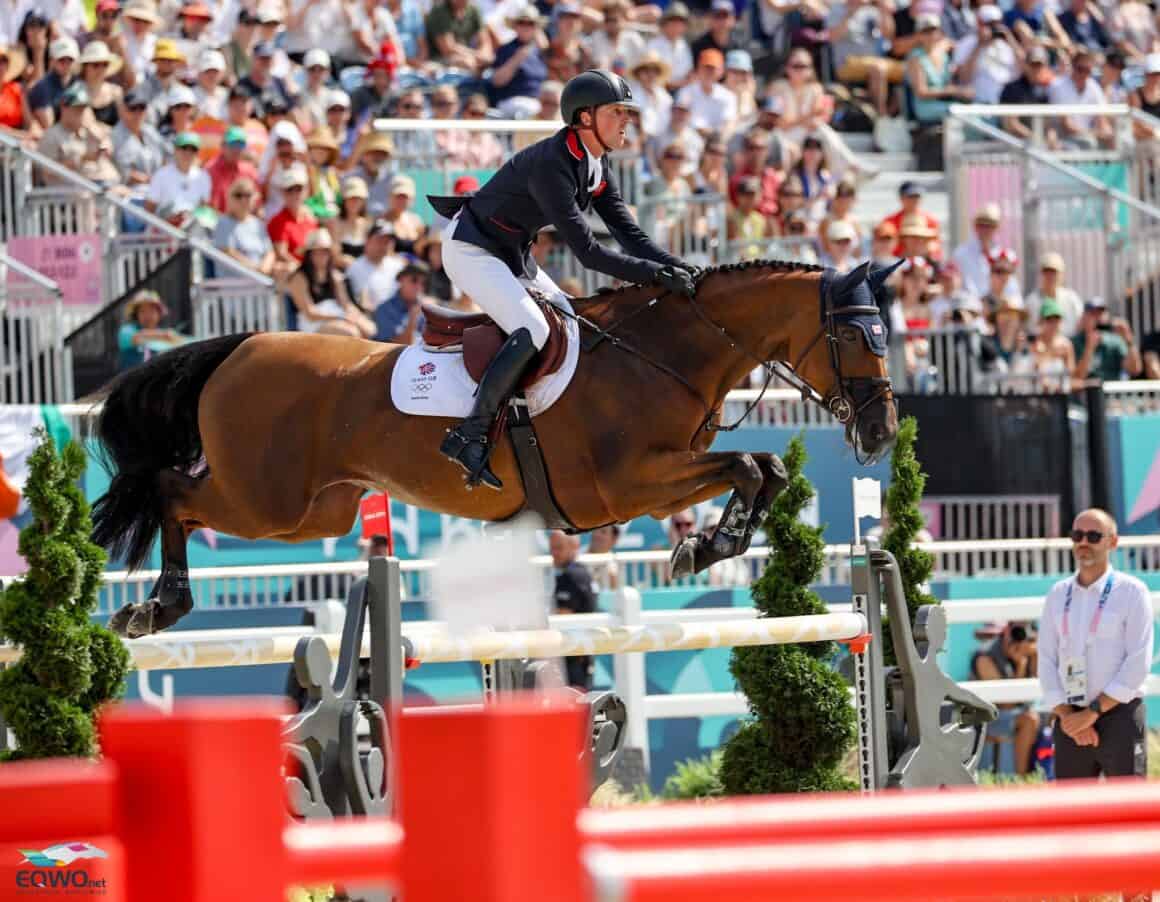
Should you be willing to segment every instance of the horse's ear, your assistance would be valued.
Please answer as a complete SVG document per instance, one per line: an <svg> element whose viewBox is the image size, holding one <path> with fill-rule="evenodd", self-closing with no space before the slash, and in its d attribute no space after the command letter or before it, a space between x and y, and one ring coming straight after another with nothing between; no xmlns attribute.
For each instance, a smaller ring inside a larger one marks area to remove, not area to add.
<svg viewBox="0 0 1160 902"><path fill-rule="evenodd" d="M833 297L843 299L851 297L858 286L867 279L870 273L871 264L869 260L849 271L837 277L833 290Z"/></svg>
<svg viewBox="0 0 1160 902"><path fill-rule="evenodd" d="M886 281L898 268L904 262L904 258L899 258L895 263L890 266L878 268L869 273L868 280L872 292L876 297ZM870 265L868 260L866 265Z"/></svg>

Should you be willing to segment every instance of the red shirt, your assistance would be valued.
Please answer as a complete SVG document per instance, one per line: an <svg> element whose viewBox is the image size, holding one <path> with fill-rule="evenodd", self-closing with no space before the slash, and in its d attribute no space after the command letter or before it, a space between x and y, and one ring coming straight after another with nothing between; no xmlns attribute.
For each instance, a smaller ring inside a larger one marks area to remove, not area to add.
<svg viewBox="0 0 1160 902"><path fill-rule="evenodd" d="M22 87L18 81L9 81L0 86L0 124L16 130L22 129L23 119Z"/></svg>
<svg viewBox="0 0 1160 902"><path fill-rule="evenodd" d="M235 163L228 162L223 155L219 154L205 169L211 180L211 189L210 202L213 207L220 212L226 212L229 189L235 181L241 178L248 178L253 181L256 190L260 180L257 169L252 163L243 159Z"/></svg>
<svg viewBox="0 0 1160 902"><path fill-rule="evenodd" d="M773 167L765 167L760 174L761 194L757 206L757 210L767 216L777 215L778 210L778 191L784 179L783 175ZM729 194L731 203L736 206L738 185L743 178L750 176L757 176L758 173L738 169L730 180L729 185Z"/></svg>
<svg viewBox="0 0 1160 902"><path fill-rule="evenodd" d="M284 206L268 223L268 234L275 246L281 242L285 242L290 253L300 261L303 257L301 250L308 235L319 227L315 218L305 207L301 208L297 218L293 217Z"/></svg>

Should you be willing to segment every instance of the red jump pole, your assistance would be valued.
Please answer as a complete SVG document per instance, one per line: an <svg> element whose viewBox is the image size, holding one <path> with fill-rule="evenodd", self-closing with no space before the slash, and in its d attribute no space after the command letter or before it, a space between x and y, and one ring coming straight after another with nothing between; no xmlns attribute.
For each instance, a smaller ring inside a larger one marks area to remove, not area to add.
<svg viewBox="0 0 1160 902"><path fill-rule="evenodd" d="M556 902L586 902L592 897L580 863L577 814L584 801L585 781L579 756L586 727L582 711L574 703L559 705L524 698L472 711L426 711L418 716L404 710L398 720L400 741L399 816L404 829L403 892L406 902L510 902L521 899L541 899Z"/></svg>
<svg viewBox="0 0 1160 902"><path fill-rule="evenodd" d="M1160 823L1119 828L1039 830L997 835L990 832L928 837L873 838L725 847L672 847L664 849L623 851L593 848L585 856L600 898L612 902L714 902L732 900L809 899L813 902L894 902L900 900L1020 898L1109 892L1126 885L1145 887L1160 885Z"/></svg>
<svg viewBox="0 0 1160 902"><path fill-rule="evenodd" d="M886 792L856 798L845 794L792 796L600 810L588 808L579 817L580 830L586 842L619 849L643 849L677 846L709 846L865 836L942 835L978 831L1050 829L1069 826L1091 828L1160 823L1160 783L1127 778L1107 781L1052 783L998 792L971 788L908 792Z"/></svg>

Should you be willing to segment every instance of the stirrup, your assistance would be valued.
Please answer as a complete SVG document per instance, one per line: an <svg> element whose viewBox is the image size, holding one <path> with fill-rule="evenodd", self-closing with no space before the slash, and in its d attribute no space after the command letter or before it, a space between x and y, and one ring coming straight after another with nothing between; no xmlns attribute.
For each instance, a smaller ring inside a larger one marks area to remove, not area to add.
<svg viewBox="0 0 1160 902"><path fill-rule="evenodd" d="M443 455L462 468L466 472L465 482L469 490L481 484L496 491L503 489L503 484L489 467L491 447L486 435L479 438L472 438L464 435L457 426L449 430L439 450ZM474 448L478 448L479 461L466 460L475 456Z"/></svg>

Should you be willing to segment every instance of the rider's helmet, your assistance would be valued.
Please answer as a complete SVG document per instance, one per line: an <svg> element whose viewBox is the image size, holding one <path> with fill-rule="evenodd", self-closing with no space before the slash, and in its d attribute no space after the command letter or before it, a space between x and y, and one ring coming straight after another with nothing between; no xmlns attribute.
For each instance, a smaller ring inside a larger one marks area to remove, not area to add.
<svg viewBox="0 0 1160 902"><path fill-rule="evenodd" d="M568 81L563 90L560 103L563 120L570 126L580 126L579 114L586 109L594 115L597 107L610 104L620 104L635 109L639 108L626 81L618 75L610 71L601 69L592 69L579 74Z"/></svg>

